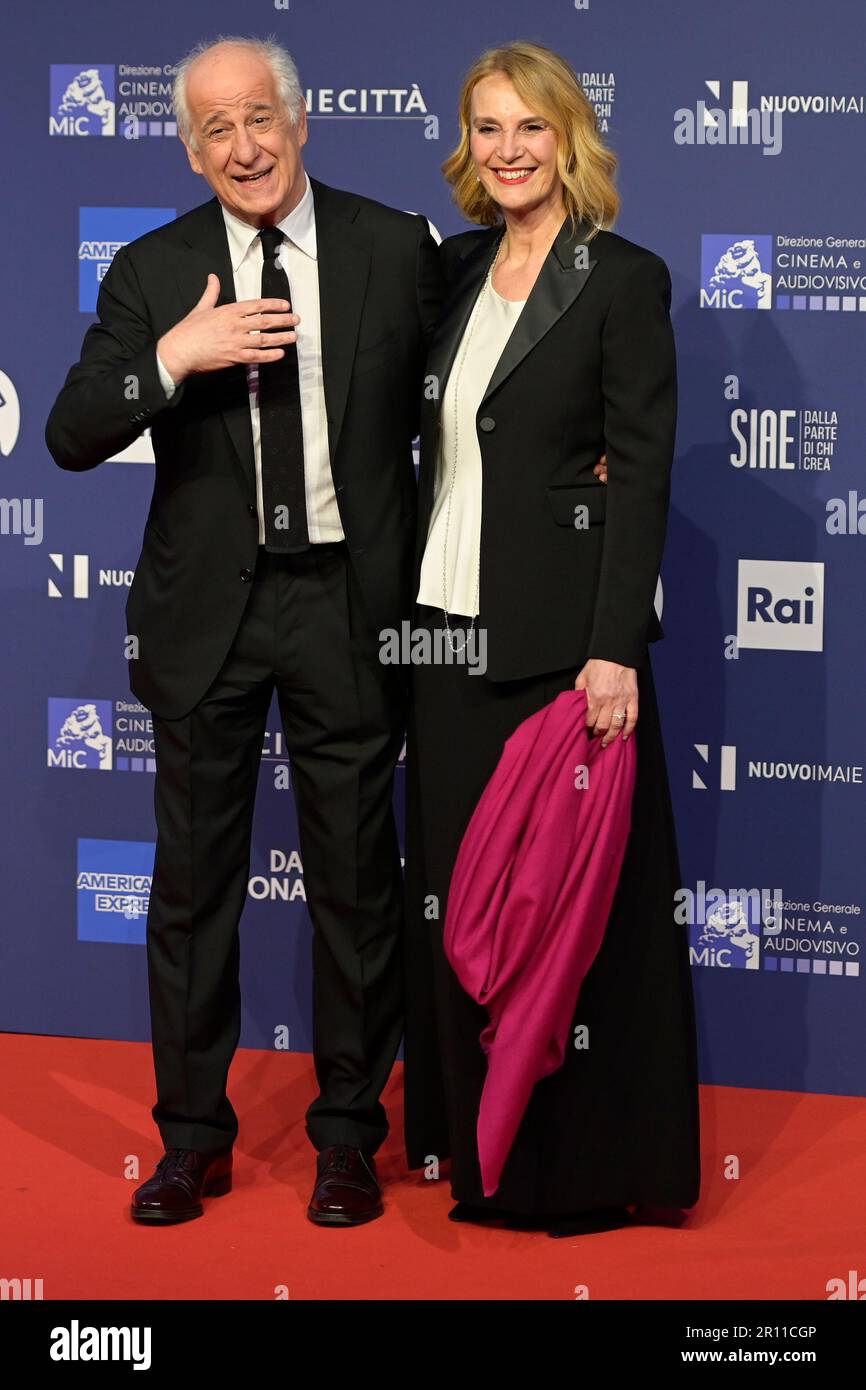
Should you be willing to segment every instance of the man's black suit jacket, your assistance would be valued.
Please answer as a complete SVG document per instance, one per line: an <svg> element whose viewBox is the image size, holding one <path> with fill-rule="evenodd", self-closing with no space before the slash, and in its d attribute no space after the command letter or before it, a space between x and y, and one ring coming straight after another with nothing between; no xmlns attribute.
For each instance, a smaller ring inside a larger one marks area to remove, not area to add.
<svg viewBox="0 0 866 1390"><path fill-rule="evenodd" d="M190 311L203 293L209 271L220 276L220 305L236 299L227 238L220 203L216 198L118 250L99 290L96 322L86 332L80 360L69 372L45 426L47 446L60 468L88 470L123 449L149 425L156 462L154 491L127 608L127 632L138 639L138 658L130 663L131 690L161 718L182 717L196 704L216 676L237 631L251 587L258 545L254 456L245 366L189 376L167 401L156 365L156 340ZM411 609L410 583L417 508L412 443L418 429L424 362L443 296L440 263L426 220L311 179L316 218L324 384L331 465L341 520L373 633L398 625Z"/></svg>
<svg viewBox="0 0 866 1390"><path fill-rule="evenodd" d="M587 227L564 220L485 392L475 420L483 467L480 610L487 637L487 676L497 682L563 670L595 657L638 668L650 643L663 635L653 604L666 531L677 409L676 355L670 315L671 279L666 263L654 253L614 233L602 231L583 248ZM416 586L430 518L444 392L462 334L497 248L499 229L464 232L443 242L440 249L448 292L431 350L422 416L419 521L414 580ZM603 485L591 472L606 449L609 482Z"/></svg>

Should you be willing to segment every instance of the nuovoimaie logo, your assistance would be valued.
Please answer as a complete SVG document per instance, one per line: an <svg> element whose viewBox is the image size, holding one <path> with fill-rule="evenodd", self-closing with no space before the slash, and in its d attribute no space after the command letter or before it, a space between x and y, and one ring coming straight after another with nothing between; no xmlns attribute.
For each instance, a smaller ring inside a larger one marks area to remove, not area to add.
<svg viewBox="0 0 866 1390"><path fill-rule="evenodd" d="M773 296L772 277L769 268L772 264L772 239L770 235L757 235L742 237L714 234L703 234L701 248L701 276L700 307L735 310L771 309Z"/></svg>
<svg viewBox="0 0 866 1390"><path fill-rule="evenodd" d="M143 235L174 220L176 213L175 208L159 207L81 207L79 211L78 261L79 265L79 308L82 312L95 313L99 287L116 253L121 247Z"/></svg>
<svg viewBox="0 0 866 1390"><path fill-rule="evenodd" d="M78 839L77 846L76 892L77 896L77 940L145 945L147 916L154 864L155 848L154 843L91 839Z"/></svg>
<svg viewBox="0 0 866 1390"><path fill-rule="evenodd" d="M114 136L116 117L115 88L115 66L108 64L51 64L50 69L50 97L49 134L53 136Z"/></svg>
<svg viewBox="0 0 866 1390"><path fill-rule="evenodd" d="M112 705L108 700L81 702L74 699L50 697L48 703L48 768L111 771L113 766L113 738Z"/></svg>

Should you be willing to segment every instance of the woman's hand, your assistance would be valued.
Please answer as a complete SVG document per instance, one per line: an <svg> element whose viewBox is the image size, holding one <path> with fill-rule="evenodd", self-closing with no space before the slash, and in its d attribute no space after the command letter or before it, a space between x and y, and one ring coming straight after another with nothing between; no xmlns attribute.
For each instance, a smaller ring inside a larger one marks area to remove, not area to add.
<svg viewBox="0 0 866 1390"><path fill-rule="evenodd" d="M596 736L602 735L602 746L605 746L621 733L624 741L630 736L636 725L638 714L638 693L635 669L595 658L587 662L576 679L575 688L587 690L587 723ZM602 455L592 471L605 485L608 480L606 453ZM616 717L624 714L626 719Z"/></svg>
<svg viewBox="0 0 866 1390"><path fill-rule="evenodd" d="M625 742L636 726L638 715L638 689L635 669L602 659L589 659L580 671L575 682L575 689L587 691L587 724L594 736L602 736L602 746L605 747L621 733ZM624 719L616 716L625 715Z"/></svg>

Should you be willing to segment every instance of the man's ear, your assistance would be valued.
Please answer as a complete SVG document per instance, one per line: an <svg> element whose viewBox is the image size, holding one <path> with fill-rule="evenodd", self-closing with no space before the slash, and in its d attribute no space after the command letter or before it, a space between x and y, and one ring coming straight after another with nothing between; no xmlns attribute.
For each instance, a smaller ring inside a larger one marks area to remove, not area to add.
<svg viewBox="0 0 866 1390"><path fill-rule="evenodd" d="M305 145L307 142L309 131L308 127L307 110L305 100L302 98L299 105L296 126L298 143L299 147Z"/></svg>
<svg viewBox="0 0 866 1390"><path fill-rule="evenodd" d="M181 139L187 154L188 159L193 172L199 175L203 175L203 169L201 163L191 146L185 138L181 135Z"/></svg>

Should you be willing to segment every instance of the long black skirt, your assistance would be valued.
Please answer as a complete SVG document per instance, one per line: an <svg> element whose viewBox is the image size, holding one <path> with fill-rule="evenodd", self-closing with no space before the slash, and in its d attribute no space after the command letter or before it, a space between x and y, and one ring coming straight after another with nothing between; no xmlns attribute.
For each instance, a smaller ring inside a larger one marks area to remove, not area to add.
<svg viewBox="0 0 866 1390"><path fill-rule="evenodd" d="M522 721L574 685L579 668L514 682L492 682L460 663L413 666L413 701L407 742L405 1140L410 1169L450 1157L452 1196L465 1203L529 1215L560 1215L602 1206L640 1204L687 1208L697 1203L700 1184L699 1123L696 1023L686 927L674 923L674 894L681 881L666 762L649 655L638 672L637 767L631 829L604 941L581 989L574 1022L588 1027L588 1048L568 1047L562 1068L537 1083L493 1198L482 1196L475 1127L487 1063L479 1039L488 1015L462 988L444 954L442 943L449 884L460 843L474 808L501 755L504 742ZM413 626L441 630L442 612L418 605Z"/></svg>

